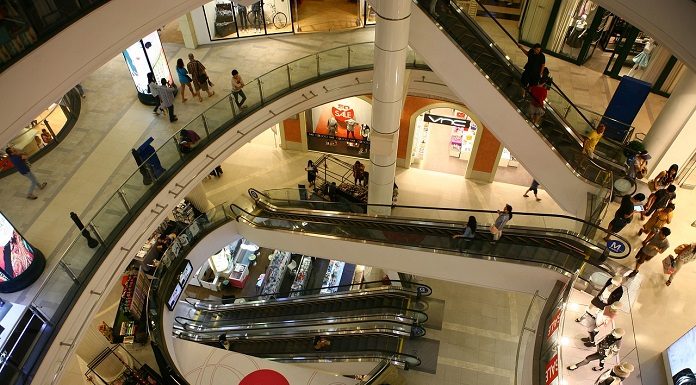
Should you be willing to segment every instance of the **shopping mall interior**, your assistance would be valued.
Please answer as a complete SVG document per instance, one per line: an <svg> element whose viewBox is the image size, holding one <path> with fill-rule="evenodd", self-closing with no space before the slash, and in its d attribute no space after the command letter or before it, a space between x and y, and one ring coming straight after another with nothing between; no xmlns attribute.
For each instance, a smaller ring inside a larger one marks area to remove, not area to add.
<svg viewBox="0 0 696 385"><path fill-rule="evenodd" d="M456 0L291 0L9 1L0 4L0 84L13 93L0 108L0 193L0 374L1 384L297 384L550 385L601 384L651 385L696 383L696 315L686 307L696 299L696 222L687 208L696 203L696 113L696 44L688 38L696 2L665 0L659 7L648 0ZM538 42L551 78L540 107L535 109L536 94L523 87L529 51ZM591 152L586 140L602 124L607 130ZM675 163L679 170L667 179L662 172ZM671 183L677 193L664 199ZM671 230L664 242L660 228Z"/></svg>

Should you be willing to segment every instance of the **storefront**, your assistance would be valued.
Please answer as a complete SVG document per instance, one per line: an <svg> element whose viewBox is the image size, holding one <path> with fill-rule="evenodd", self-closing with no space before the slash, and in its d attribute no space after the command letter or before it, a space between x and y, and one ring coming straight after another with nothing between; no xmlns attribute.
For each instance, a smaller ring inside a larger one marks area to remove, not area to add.
<svg viewBox="0 0 696 385"><path fill-rule="evenodd" d="M312 0L266 0L257 2L249 6L245 6L229 0L216 0L204 4L200 9L196 9L191 12L192 19L199 44L207 44L213 42L246 37L287 33L337 31L358 28L374 24L376 20L374 11L366 0L326 0L322 1Z"/></svg>
<svg viewBox="0 0 696 385"><path fill-rule="evenodd" d="M81 98L77 90L73 89L56 102L51 105L24 128L18 136L1 148L0 163L0 177L14 173L14 167L5 153L6 147L11 146L27 154L31 162L40 158L52 149L65 137L75 124L80 113L81 105Z"/></svg>
<svg viewBox="0 0 696 385"><path fill-rule="evenodd" d="M370 123L372 118L371 104L363 98L357 97L351 97L322 105L311 109L306 126L307 150L316 151L369 159L369 145Z"/></svg>
<svg viewBox="0 0 696 385"><path fill-rule="evenodd" d="M528 0L523 7L519 31L519 40L528 45L540 43L545 52L577 64L581 64L616 78L627 75L640 79L652 84L652 91L661 94L669 94L676 83L683 67L671 53L648 35L590 0Z"/></svg>

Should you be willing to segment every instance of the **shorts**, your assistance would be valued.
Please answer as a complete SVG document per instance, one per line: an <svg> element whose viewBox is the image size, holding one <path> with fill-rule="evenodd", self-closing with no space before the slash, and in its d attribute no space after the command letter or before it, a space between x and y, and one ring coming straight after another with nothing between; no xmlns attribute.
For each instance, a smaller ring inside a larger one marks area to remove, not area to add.
<svg viewBox="0 0 696 385"><path fill-rule="evenodd" d="M534 104L530 104L529 108L529 112L532 117L539 116L539 117L544 115L545 111L546 110L542 107L535 106Z"/></svg>
<svg viewBox="0 0 696 385"><path fill-rule="evenodd" d="M621 231L629 222L622 218L617 218L615 217L610 223L611 228L614 233L617 233Z"/></svg>
<svg viewBox="0 0 696 385"><path fill-rule="evenodd" d="M655 256L648 255L644 253L642 247L638 252L635 257L637 260L637 262L642 264L643 263L648 261L654 257Z"/></svg>
<svg viewBox="0 0 696 385"><path fill-rule="evenodd" d="M193 81L194 88L196 91L197 92L200 90L208 92L209 88L207 81L203 83L201 83L197 81Z"/></svg>

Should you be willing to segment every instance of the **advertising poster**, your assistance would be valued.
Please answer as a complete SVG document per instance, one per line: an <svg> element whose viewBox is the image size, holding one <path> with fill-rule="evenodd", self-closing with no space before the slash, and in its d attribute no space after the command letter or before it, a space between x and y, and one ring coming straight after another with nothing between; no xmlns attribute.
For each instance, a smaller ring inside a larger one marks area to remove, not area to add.
<svg viewBox="0 0 696 385"><path fill-rule="evenodd" d="M0 213L0 292L11 292L20 290L32 283L39 277L45 265L45 261L42 255L29 244L2 213Z"/></svg>
<svg viewBox="0 0 696 385"><path fill-rule="evenodd" d="M696 375L694 374L696 369L696 328L693 328L671 345L667 350L667 356L669 367L668 375L672 377L674 385L691 385L696 384Z"/></svg>
<svg viewBox="0 0 696 385"><path fill-rule="evenodd" d="M162 47L158 32L156 31L146 36L123 51L123 55L136 87L139 93L148 94L148 85L147 74L152 71L159 83L160 78L165 78L170 82L172 82L171 72L169 70L165 54Z"/></svg>
<svg viewBox="0 0 696 385"><path fill-rule="evenodd" d="M338 154L369 159L369 139L371 119L371 103L357 97L351 97L322 105L312 109L312 122L307 128L307 141L309 150Z"/></svg>

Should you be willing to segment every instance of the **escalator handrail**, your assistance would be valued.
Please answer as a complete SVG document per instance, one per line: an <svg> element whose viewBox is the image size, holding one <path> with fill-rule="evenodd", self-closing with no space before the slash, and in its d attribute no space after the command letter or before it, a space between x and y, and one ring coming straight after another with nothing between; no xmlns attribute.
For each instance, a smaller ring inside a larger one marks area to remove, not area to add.
<svg viewBox="0 0 696 385"><path fill-rule="evenodd" d="M209 327L199 329L182 327L180 334L184 333L209 338L217 339L221 334L225 334L229 340L260 340L311 337L318 335L344 336L373 334L377 333L397 337L410 337L413 333L412 329L414 325L395 322L381 321L366 321L362 322L356 321L329 325L319 324L293 326L259 327L244 329L229 329L233 326Z"/></svg>
<svg viewBox="0 0 696 385"><path fill-rule="evenodd" d="M456 4L451 1L447 4L455 10L454 14L465 24L481 38L488 42L484 47L496 56L512 70L519 79L521 75L519 68L511 62L500 47L495 43L477 23L469 18L463 10ZM582 135L576 131L568 122L562 114L554 108L551 104L547 103L547 108L552 111L570 132L579 146L582 146ZM577 108L561 90L556 86L553 90L557 90L560 96L576 109L578 113L587 124L592 127L591 122ZM603 171L608 172L606 168L600 165L588 156L585 160L592 164L599 169ZM519 47L519 44L502 26L493 16L496 23L513 42ZM600 158L609 163L616 164L610 159L604 159L600 154L596 153L594 157ZM421 6L421 9L428 14L426 7ZM597 183L589 181L587 181L591 183Z"/></svg>
<svg viewBox="0 0 696 385"><path fill-rule="evenodd" d="M324 301L343 299L346 297L355 296L360 293L364 296L392 295L396 296L405 295L411 296L415 295L428 296L432 293L432 288L426 284L415 282L407 282L413 284L417 287L415 291L411 290L404 286L385 285L378 287L361 289L360 291L354 291L336 292L329 295L325 294L319 294L296 297L289 297L279 298L275 297L278 293L274 293L243 297L237 297L234 299L245 299L244 303L230 304L223 304L221 300L199 300L198 298L196 303L189 302L190 297L186 297L185 301L194 307L200 304L208 304L218 306L224 306L241 308L245 305L250 306L259 306L270 303L277 304L286 304L293 301L298 302L311 302L311 300L320 298ZM299 293L324 289L329 288L338 288L382 283L384 281L368 281L357 284L346 284L299 290L292 290L286 293ZM218 309L198 309L197 310L215 311ZM273 300L265 299L258 299L260 297L266 297L273 298ZM396 282L404 282L400 280L390 280L391 283ZM257 298L255 301L245 301L252 298ZM421 287L426 288L420 292Z"/></svg>
<svg viewBox="0 0 696 385"><path fill-rule="evenodd" d="M336 317L331 316L303 319L298 319L258 322L238 323L221 326L209 326L212 322L241 321L237 319L231 320L227 320L223 318L214 320L197 320L182 316L176 316L175 321L188 331L194 331L200 333L210 333L212 332L202 331L201 328L212 329L219 329L229 327L239 331L265 329L280 329L294 327L301 327L317 325L329 325L333 326L347 324L364 323L368 322L377 323L381 322L398 324L410 327L417 323L417 319L398 314L382 313L383 314L365 315L343 316Z"/></svg>
<svg viewBox="0 0 696 385"><path fill-rule="evenodd" d="M469 213L476 213L498 215L496 210L457 208L426 206L418 206L412 205L349 203L354 206L382 208L399 208L432 211L462 212ZM321 215L340 215L344 218L349 219L355 217L374 220L413 220L414 218L395 217L375 215L368 216L358 213L352 213L348 214L340 211L316 210L306 209L300 207L296 208L281 209L285 212L296 212L304 214ZM630 246L630 241L615 233L610 233L605 229L591 222L578 218L562 214L531 213L525 212L514 212L515 216L537 217L561 219L577 222L584 226L589 226L605 234L610 234ZM271 211L278 210L278 207L271 207L258 196L262 196L271 201L294 202L305 204L314 202L325 205L340 204L333 202L302 200L280 199L273 198L264 192L251 188L248 190L250 197L257 203L263 204ZM554 229L548 229L548 231L564 233L588 240L583 236L568 230ZM441 221L424 218L419 223L423 224L428 222L433 223L437 223ZM455 229L455 224L450 225ZM451 222L440 222L443 223L453 223ZM511 229L517 226L510 226ZM251 215L255 215L248 212L246 212Z"/></svg>

